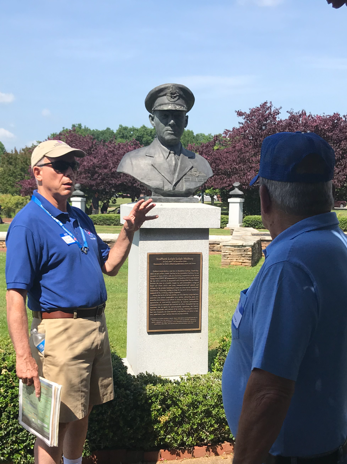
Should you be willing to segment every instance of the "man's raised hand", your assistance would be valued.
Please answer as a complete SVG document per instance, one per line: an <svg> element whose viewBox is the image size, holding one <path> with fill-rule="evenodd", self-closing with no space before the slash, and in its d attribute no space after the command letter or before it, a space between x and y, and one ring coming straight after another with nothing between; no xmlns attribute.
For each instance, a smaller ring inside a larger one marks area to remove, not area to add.
<svg viewBox="0 0 347 464"><path fill-rule="evenodd" d="M146 216L148 212L152 210L156 205L152 203L152 199L145 200L141 199L134 206L129 215L122 218L126 221L124 225L126 230L134 232L138 230L142 225L145 221L154 219L158 218L158 215Z"/></svg>

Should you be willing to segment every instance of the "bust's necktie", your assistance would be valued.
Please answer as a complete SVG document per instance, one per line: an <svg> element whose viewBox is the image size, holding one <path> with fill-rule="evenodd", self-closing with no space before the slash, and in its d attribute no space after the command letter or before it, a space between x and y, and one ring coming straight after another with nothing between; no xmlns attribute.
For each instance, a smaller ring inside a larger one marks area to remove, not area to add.
<svg viewBox="0 0 347 464"><path fill-rule="evenodd" d="M176 158L177 158L174 151L169 151L168 161L173 172L174 173L175 173L177 165L177 161Z"/></svg>

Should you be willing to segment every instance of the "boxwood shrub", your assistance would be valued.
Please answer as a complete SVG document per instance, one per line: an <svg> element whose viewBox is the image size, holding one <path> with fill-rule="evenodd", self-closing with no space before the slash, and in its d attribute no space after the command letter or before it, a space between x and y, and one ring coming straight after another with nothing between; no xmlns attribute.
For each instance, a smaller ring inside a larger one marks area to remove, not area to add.
<svg viewBox="0 0 347 464"><path fill-rule="evenodd" d="M343 217L343 216L338 218L339 220L339 225L341 229L345 232L347 232L347 217Z"/></svg>
<svg viewBox="0 0 347 464"><path fill-rule="evenodd" d="M120 220L120 215L118 214L94 214L96 215L91 215L89 216L92 220L95 226L96 225L118 226L121 225Z"/></svg>
<svg viewBox="0 0 347 464"><path fill-rule="evenodd" d="M228 222L228 215L221 215L221 223L220 228L225 228L227 226Z"/></svg>
<svg viewBox="0 0 347 464"><path fill-rule="evenodd" d="M251 227L255 229L264 229L264 228L261 217L260 215L254 215L252 216L245 216L243 220L243 226L246 227Z"/></svg>
<svg viewBox="0 0 347 464"><path fill-rule="evenodd" d="M30 198L29 196L24 197L16 195L4 194L0 194L0 204L2 208L1 213L2 217L11 218L15 216L25 205L29 202Z"/></svg>
<svg viewBox="0 0 347 464"><path fill-rule="evenodd" d="M187 448L199 445L213 445L232 440L223 409L221 391L221 373L216 371L205 375L188 375L179 381L172 381L148 373L135 376L129 375L121 359L113 352L113 363L115 400L95 407L91 414L84 455L89 455L93 450L112 449L138 449L145 450L167 448ZM0 460L16 463L33 463L33 446L35 438L18 425L18 382L15 372L15 359L12 348L8 346L0 351L0 359L2 367L0 375Z"/></svg>
<svg viewBox="0 0 347 464"><path fill-rule="evenodd" d="M15 371L15 356L12 348L9 344L5 344L2 339L0 354L0 363L1 367L0 374L0 461L26 464L27 463L33 462L33 449L35 438L19 425L18 420L19 409L18 398L18 380Z"/></svg>
<svg viewBox="0 0 347 464"><path fill-rule="evenodd" d="M219 373L223 372L223 367L230 348L231 342L231 332L226 333L228 334L223 335L219 341L218 345L216 349L216 353L214 358L211 364L211 368L212 372Z"/></svg>

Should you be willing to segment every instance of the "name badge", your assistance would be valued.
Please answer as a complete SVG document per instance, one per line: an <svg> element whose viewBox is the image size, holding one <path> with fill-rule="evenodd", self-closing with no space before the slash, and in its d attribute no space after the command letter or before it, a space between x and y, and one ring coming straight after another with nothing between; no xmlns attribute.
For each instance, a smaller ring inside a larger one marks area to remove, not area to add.
<svg viewBox="0 0 347 464"><path fill-rule="evenodd" d="M60 236L64 241L66 244L71 245L75 243L76 243L76 241L66 233L62 233L64 234L60 234Z"/></svg>
<svg viewBox="0 0 347 464"><path fill-rule="evenodd" d="M240 323L243 315L244 310L240 303L240 301L235 311L232 319L232 323L233 323L236 329L238 329Z"/></svg>

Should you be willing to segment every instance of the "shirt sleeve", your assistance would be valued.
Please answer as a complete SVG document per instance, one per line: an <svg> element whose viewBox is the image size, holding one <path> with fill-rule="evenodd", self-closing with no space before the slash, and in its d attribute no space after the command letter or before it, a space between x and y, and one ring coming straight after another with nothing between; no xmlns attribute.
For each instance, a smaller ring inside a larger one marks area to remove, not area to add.
<svg viewBox="0 0 347 464"><path fill-rule="evenodd" d="M296 381L301 363L311 339L317 326L319 315L319 307L317 294L315 286L308 274L298 266L287 262L273 265L269 268L260 285L253 309L254 313L253 322L253 343L254 349L253 353L252 368L258 368L288 379Z"/></svg>
<svg viewBox="0 0 347 464"><path fill-rule="evenodd" d="M19 289L30 290L33 285L37 270L40 257L38 252L32 231L26 227L18 225L10 228L7 235L6 242L7 251L6 256L6 277L7 289Z"/></svg>
<svg viewBox="0 0 347 464"><path fill-rule="evenodd" d="M95 232L97 238L99 253L100 259L102 263L102 265L104 265L108 258L110 250L110 247L104 242L102 240Z"/></svg>

